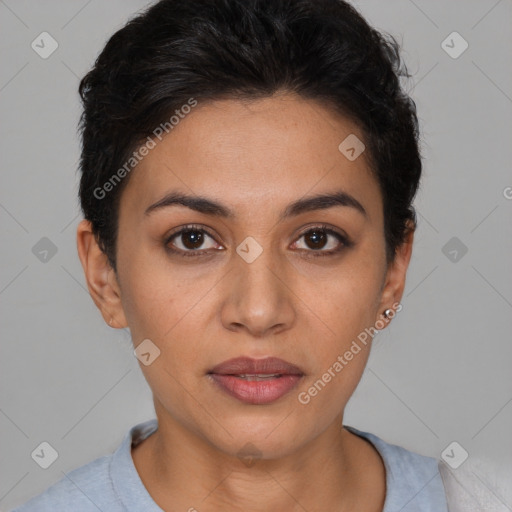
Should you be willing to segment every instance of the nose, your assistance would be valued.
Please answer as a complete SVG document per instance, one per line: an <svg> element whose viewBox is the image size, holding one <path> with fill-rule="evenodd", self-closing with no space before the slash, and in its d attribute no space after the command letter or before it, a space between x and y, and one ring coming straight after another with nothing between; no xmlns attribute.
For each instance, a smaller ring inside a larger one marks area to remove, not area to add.
<svg viewBox="0 0 512 512"><path fill-rule="evenodd" d="M280 263L270 248L266 248L254 261L249 263L237 254L233 255L233 268L224 290L224 299L221 309L221 319L225 328L232 331L245 331L254 337L261 338L271 334L276 334L292 327L296 317L296 309L294 303L296 298L293 292L293 284L290 275L287 271L285 259Z"/></svg>

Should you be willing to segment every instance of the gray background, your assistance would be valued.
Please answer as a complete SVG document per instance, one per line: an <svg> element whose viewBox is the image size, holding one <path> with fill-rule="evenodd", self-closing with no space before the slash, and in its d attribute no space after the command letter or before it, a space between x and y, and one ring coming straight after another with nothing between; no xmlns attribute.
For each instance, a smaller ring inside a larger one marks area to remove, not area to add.
<svg viewBox="0 0 512 512"><path fill-rule="evenodd" d="M436 458L454 440L470 454L458 471L466 470L500 510L512 510L512 339L512 222L512 136L512 0L362 1L355 3L372 24L399 37L413 79L407 86L417 104L424 138L425 174L416 204L420 219L402 310L375 344L367 370L347 409L345 423L376 434L388 441ZM115 450L130 426L154 416L150 392L132 352L129 332L106 327L88 294L76 252L75 230L80 218L76 196L79 147L76 129L80 109L77 92L78 80L89 68L108 37L147 2L132 0L55 1L0 0L0 130L2 186L0 192L0 216L3 260L0 270L0 301L2 328L2 351L0 375L0 434L2 438L0 508L5 511L38 493L76 467ZM58 450L59 458L45 471L32 460L31 452L44 440ZM60 46L48 59L42 59L30 46L43 30L49 32ZM442 49L441 42L455 30L469 43L469 48L455 60ZM45 236L58 248L43 261L33 248Z"/></svg>

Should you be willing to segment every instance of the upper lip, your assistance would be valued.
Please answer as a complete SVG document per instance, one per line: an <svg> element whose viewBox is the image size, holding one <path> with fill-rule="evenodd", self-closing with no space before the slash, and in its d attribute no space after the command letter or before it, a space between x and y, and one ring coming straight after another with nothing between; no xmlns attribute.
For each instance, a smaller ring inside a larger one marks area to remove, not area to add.
<svg viewBox="0 0 512 512"><path fill-rule="evenodd" d="M303 375L304 373L300 368L279 358L273 357L268 357L260 359L256 359L248 357L238 357L223 362L217 365L207 373L213 374L228 375L270 375L274 374L287 375Z"/></svg>

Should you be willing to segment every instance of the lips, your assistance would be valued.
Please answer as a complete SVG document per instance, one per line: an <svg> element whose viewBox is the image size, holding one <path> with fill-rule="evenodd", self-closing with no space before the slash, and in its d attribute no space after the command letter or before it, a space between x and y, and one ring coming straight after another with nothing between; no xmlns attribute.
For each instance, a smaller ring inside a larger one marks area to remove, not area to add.
<svg viewBox="0 0 512 512"><path fill-rule="evenodd" d="M281 359L273 357L269 357L262 359L256 359L245 357L239 357L221 363L213 368L209 373L224 375L303 375L302 370L296 366Z"/></svg>
<svg viewBox="0 0 512 512"><path fill-rule="evenodd" d="M245 403L256 405L268 404L275 401L291 391L298 383L304 375L303 371L298 367L281 359L272 357L261 359L254 359L246 357L238 357L224 362L214 367L208 374L219 389L231 396Z"/></svg>

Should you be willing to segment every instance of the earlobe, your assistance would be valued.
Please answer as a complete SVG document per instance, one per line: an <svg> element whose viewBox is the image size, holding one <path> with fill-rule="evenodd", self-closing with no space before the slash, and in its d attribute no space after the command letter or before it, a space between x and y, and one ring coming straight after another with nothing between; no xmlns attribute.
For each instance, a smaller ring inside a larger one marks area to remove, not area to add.
<svg viewBox="0 0 512 512"><path fill-rule="evenodd" d="M405 288L406 276L407 271L411 258L415 227L411 221L408 226L404 242L397 248L394 259L389 265L386 274L384 285L382 290L381 299L379 306L379 314L378 319L380 323L384 322L386 326L390 323L391 319L394 315L389 313L389 310L394 311L394 305L399 304L401 309L400 302Z"/></svg>
<svg viewBox="0 0 512 512"><path fill-rule="evenodd" d="M122 305L120 288L115 273L110 264L107 257L98 244L90 222L86 220L81 220L77 229L77 248L79 256L84 272L89 292L94 302L100 311L106 323L115 328L124 328L127 324Z"/></svg>

